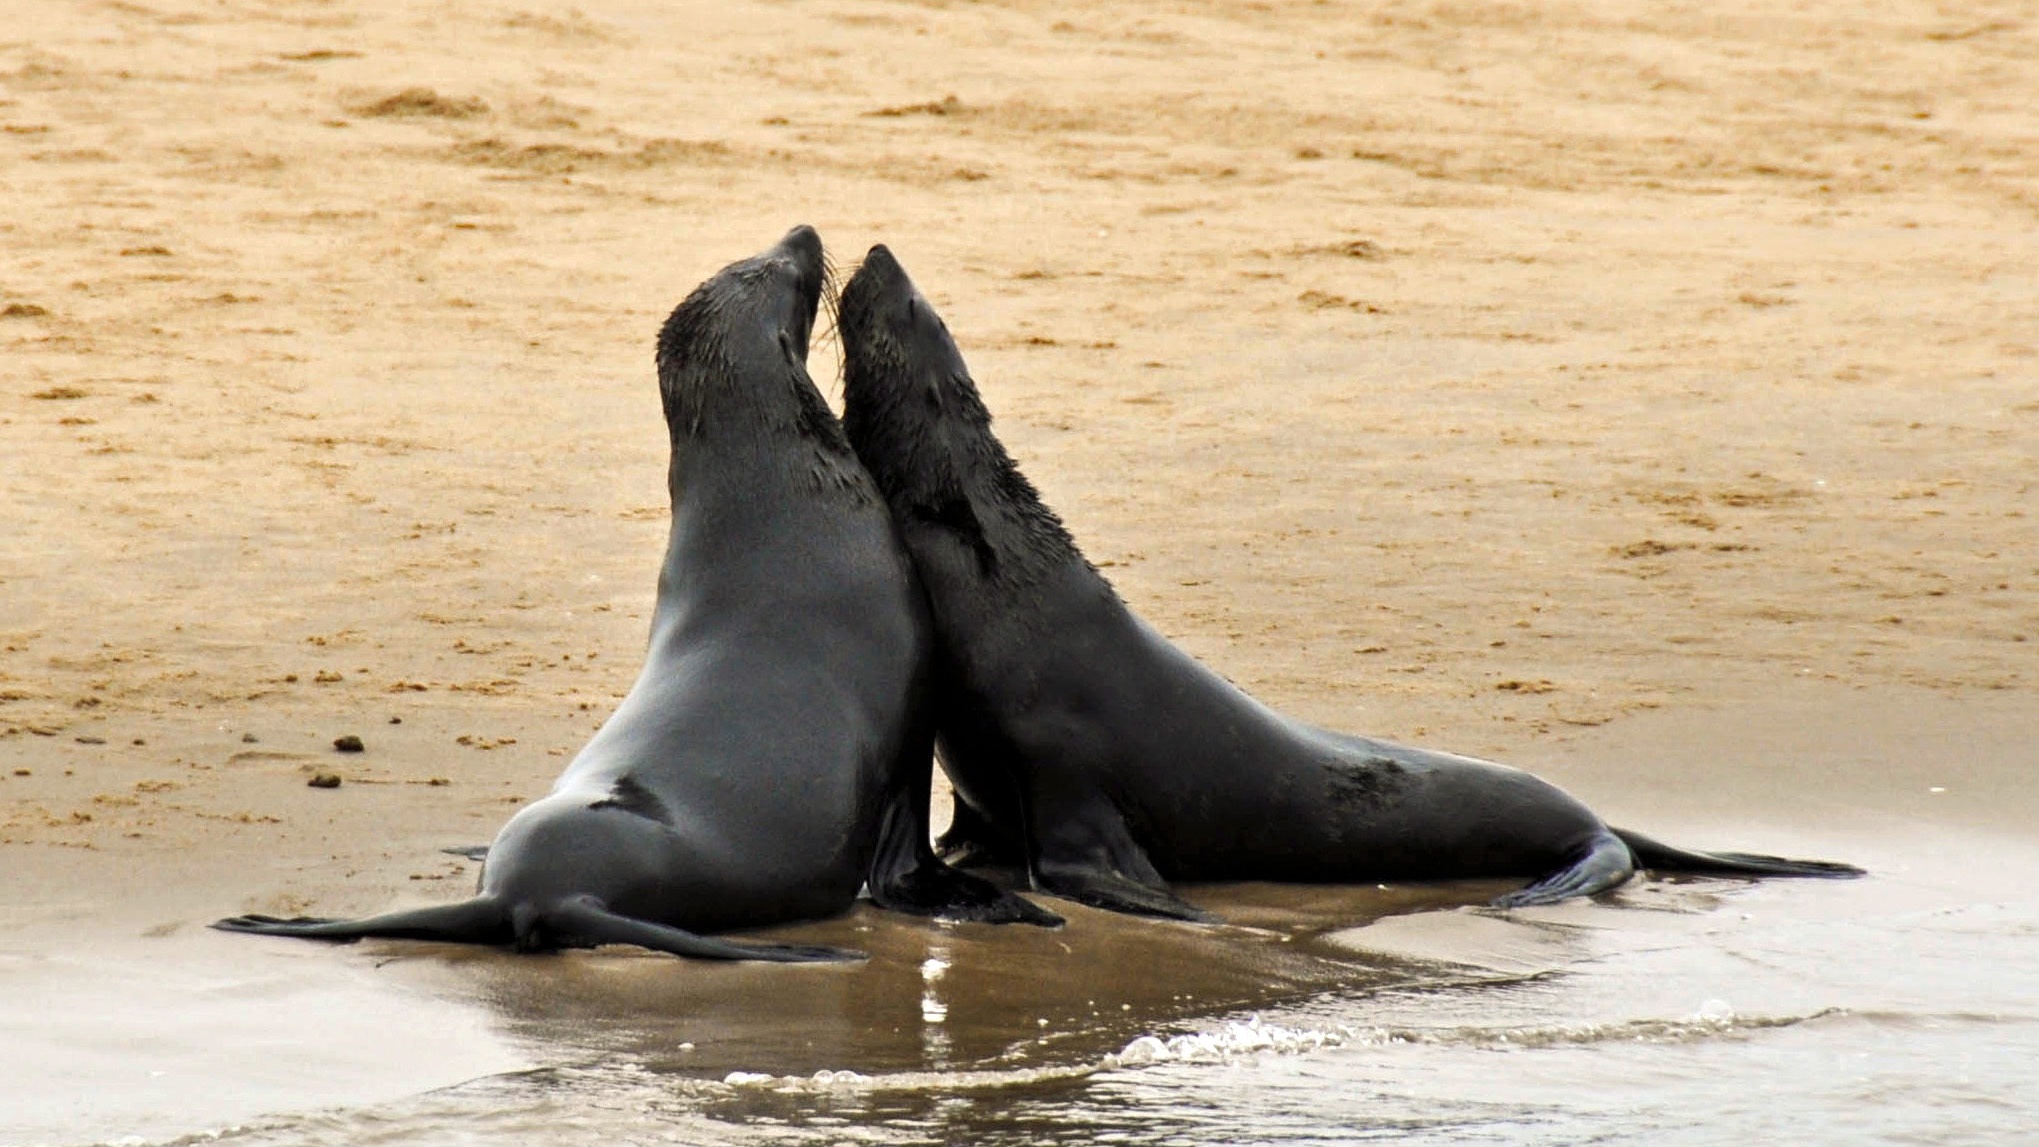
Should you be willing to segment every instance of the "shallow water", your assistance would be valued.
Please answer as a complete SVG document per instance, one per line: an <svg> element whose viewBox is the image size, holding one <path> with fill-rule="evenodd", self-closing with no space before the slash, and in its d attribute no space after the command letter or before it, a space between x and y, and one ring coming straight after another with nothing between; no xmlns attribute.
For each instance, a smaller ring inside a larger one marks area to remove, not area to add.
<svg viewBox="0 0 2039 1147"><path fill-rule="evenodd" d="M1210 928L1136 920L1069 907L1064 930L948 927L871 912L782 934L867 949L869 962L839 967L710 966L622 952L539 957L396 943L342 948L191 932L80 955L15 956L0 968L8 998L0 1045L16 1068L0 1086L0 1143L467 1144L1351 1143L2025 1143L2039 1126L2030 1066L2039 1060L2039 854L2014 802L1922 805L1908 778L1889 768L1882 796L1826 807L1812 850L1870 866L1867 881L1641 881L1604 900L1503 915L1474 908L1497 884L1384 889L1229 886L1187 890L1230 923ZM2026 724L1981 737L1969 722L1966 767L2020 768ZM1674 823L1679 842L1747 846L1766 829L1727 839ZM1778 796L1766 811L1790 819L1792 804ZM1614 737L1580 751L1629 750Z"/></svg>

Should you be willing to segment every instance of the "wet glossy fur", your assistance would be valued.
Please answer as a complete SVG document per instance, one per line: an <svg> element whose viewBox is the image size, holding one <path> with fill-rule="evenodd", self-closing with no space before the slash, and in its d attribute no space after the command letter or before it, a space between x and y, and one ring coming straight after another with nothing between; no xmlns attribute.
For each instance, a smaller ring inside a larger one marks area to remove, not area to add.
<svg viewBox="0 0 2039 1147"><path fill-rule="evenodd" d="M968 919L1052 921L1044 912L936 861L926 837L931 728L926 707L930 638L922 598L884 506L804 368L824 271L819 237L801 227L764 255L730 266L701 286L671 314L658 339L658 375L671 444L671 527L644 670L628 695L545 797L516 813L488 849L477 895L467 902L352 921L244 916L218 922L226 930L342 940L376 936L513 944L522 950L629 943L689 957L794 961L855 956L826 948L728 943L700 933L818 918L845 911L868 880L873 898L889 908Z"/></svg>
<svg viewBox="0 0 2039 1147"><path fill-rule="evenodd" d="M1536 878L1500 904L1538 904L1615 887L1641 864L1697 871L1810 876L1853 875L1849 866L1766 857L1685 852L1610 829L1580 802L1529 774L1498 764L1316 728L1274 712L1188 656L1133 614L1087 560L993 435L988 413L946 328L887 250L879 246L842 291L839 328L846 354L844 429L888 501L928 593L937 636L937 749L959 795L956 825L942 843L953 857L1023 864L1035 887L1111 909L1193 918L1199 914L1168 891L1169 880L1360 881L1487 877Z"/></svg>

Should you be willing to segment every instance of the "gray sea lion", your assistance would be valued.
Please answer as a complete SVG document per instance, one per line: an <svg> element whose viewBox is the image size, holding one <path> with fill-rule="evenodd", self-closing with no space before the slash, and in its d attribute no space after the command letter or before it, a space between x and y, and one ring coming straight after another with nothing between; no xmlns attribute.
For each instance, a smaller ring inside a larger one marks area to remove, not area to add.
<svg viewBox="0 0 2039 1147"><path fill-rule="evenodd" d="M1744 875L1853 876L1853 866L1752 855L1691 853L1608 827L1578 800L1527 773L1489 762L1320 729L1274 712L1175 647L1128 609L1083 555L992 433L990 416L946 327L888 251L876 246L840 295L839 328L846 358L844 429L887 499L929 595L939 647L937 751L958 792L957 820L941 846L949 858L1021 863L1035 888L1104 908L1192 919L1202 914L1169 892L1168 880L1363 881L1521 876L1534 882L1495 901L1502 906L1541 904L1612 889L1642 868Z"/></svg>
<svg viewBox="0 0 2039 1147"><path fill-rule="evenodd" d="M692 293L665 322L657 343L658 374L670 442L671 525L644 668L631 691L544 798L517 812L488 848L477 895L465 902L348 921L239 916L215 924L224 930L340 940L374 936L499 944L530 950L626 943L683 956L791 962L856 956L828 948L735 943L699 934L823 917L845 911L865 884L881 906L960 919L1054 921L1054 916L938 861L927 838L932 726L926 703L931 636L920 591L883 503L807 373L805 357L824 278L823 246L813 229L799 227L763 255L727 267Z"/></svg>

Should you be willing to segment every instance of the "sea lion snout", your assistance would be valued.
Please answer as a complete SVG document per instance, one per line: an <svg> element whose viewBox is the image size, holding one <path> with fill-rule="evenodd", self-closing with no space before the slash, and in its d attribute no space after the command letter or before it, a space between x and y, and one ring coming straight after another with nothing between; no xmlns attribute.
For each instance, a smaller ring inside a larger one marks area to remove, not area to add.
<svg viewBox="0 0 2039 1147"><path fill-rule="evenodd" d="M803 366L807 359L813 325L827 275L825 250L818 232L810 226L803 224L793 228L772 248L760 257L759 263L770 273L788 277L789 281L782 285L790 288L791 313L771 317L777 320L779 344L792 360Z"/></svg>
<svg viewBox="0 0 2039 1147"><path fill-rule="evenodd" d="M773 249L773 253L782 253L796 258L802 266L813 270L817 275L822 264L823 244L817 231L810 225L803 224L792 227Z"/></svg>
<svg viewBox="0 0 2039 1147"><path fill-rule="evenodd" d="M947 377L964 369L945 324L886 246L874 245L842 290L838 303L838 328L846 343L855 343L858 353L849 356L849 382L909 379L938 388Z"/></svg>
<svg viewBox="0 0 2039 1147"><path fill-rule="evenodd" d="M817 310L828 272L824 246L818 233L810 226L802 224L793 228L765 255L765 260L788 267L793 276L795 293L810 316Z"/></svg>
<svg viewBox="0 0 2039 1147"><path fill-rule="evenodd" d="M903 269L885 244L880 243L871 246L859 268L859 276L868 273L874 286L893 284L905 278Z"/></svg>
<svg viewBox="0 0 2039 1147"><path fill-rule="evenodd" d="M846 332L861 331L867 334L881 330L902 342L908 337L917 312L930 313L903 268L884 244L871 247L844 289L839 303L840 323Z"/></svg>

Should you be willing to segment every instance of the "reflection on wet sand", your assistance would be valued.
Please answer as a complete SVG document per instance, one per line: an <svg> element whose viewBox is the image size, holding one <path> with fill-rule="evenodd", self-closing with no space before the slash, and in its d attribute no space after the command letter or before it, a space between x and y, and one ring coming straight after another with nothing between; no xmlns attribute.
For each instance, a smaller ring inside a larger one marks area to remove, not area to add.
<svg viewBox="0 0 2039 1147"><path fill-rule="evenodd" d="M1056 901L1070 924L1058 930L954 926L893 916L864 905L843 919L758 934L859 948L871 954L863 964L800 970L799 976L765 965L690 965L619 950L529 960L421 946L405 952L455 967L519 1039L624 1054L647 1070L720 1080L735 1072L790 1077L851 1068L861 1073L961 1072L1093 1063L1139 1036L1185 1019L1278 1004L1326 991L1426 984L1457 985L1521 973L1376 954L1325 939L1331 932L1411 910L1481 901L1488 886L1468 884L1416 890L1245 885L1188 889L1191 898L1231 923L1195 925L1135 918Z"/></svg>

